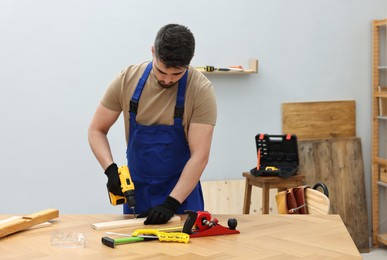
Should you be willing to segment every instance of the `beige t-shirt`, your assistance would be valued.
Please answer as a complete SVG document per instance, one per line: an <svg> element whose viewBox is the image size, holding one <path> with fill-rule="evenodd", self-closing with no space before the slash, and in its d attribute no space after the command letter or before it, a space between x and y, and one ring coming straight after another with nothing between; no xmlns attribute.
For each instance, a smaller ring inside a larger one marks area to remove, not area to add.
<svg viewBox="0 0 387 260"><path fill-rule="evenodd" d="M195 123L216 125L217 111L215 94L212 84L202 73L191 67L189 67L188 74L184 107L183 124L186 137L189 130L189 123ZM173 86L167 89L163 88L159 86L152 70L140 96L136 119L139 124L146 125L173 125L174 121L173 117L177 94L177 83ZM123 111L125 126L126 139L128 142L129 136L129 103L139 80L149 62L130 66L124 70L113 80L102 98L101 103L104 107L114 111Z"/></svg>

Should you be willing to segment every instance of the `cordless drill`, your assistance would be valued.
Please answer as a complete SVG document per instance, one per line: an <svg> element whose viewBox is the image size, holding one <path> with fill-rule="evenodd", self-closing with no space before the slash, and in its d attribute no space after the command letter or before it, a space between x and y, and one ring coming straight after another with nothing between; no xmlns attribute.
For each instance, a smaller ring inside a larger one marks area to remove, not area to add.
<svg viewBox="0 0 387 260"><path fill-rule="evenodd" d="M124 204L127 202L129 207L133 210L133 214L135 215L135 208L136 204L135 199L135 192L134 194L135 189L134 184L131 178L129 170L127 166L120 166L118 169L118 173L121 185L122 192L124 196L115 195L109 191L108 190L110 202L113 206Z"/></svg>

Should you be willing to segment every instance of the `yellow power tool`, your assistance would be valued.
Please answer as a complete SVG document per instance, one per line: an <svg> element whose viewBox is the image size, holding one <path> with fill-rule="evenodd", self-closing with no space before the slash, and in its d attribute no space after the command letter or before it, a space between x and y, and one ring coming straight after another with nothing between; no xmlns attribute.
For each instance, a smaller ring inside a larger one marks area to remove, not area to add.
<svg viewBox="0 0 387 260"><path fill-rule="evenodd" d="M118 172L121 185L122 192L124 196L115 195L112 193L108 191L109 195L110 203L115 206L115 205L119 205L124 204L127 202L129 207L133 210L133 214L135 215L135 208L136 204L135 199L135 187L133 182L131 178L129 170L127 166L121 166L118 168Z"/></svg>

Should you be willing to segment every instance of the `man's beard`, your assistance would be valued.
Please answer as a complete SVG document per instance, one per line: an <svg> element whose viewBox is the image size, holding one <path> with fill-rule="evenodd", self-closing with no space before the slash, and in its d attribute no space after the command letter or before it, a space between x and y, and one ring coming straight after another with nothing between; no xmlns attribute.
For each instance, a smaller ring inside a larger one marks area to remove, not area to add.
<svg viewBox="0 0 387 260"><path fill-rule="evenodd" d="M165 84L164 82L157 80L158 83L160 87L167 89L173 86L176 82L173 82L169 84Z"/></svg>

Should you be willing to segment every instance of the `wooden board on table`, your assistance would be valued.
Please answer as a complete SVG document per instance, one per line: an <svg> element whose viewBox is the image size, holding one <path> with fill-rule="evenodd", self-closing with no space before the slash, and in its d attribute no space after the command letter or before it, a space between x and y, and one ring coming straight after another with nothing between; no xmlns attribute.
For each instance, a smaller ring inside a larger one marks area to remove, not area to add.
<svg viewBox="0 0 387 260"><path fill-rule="evenodd" d="M282 105L282 131L286 134L288 133L295 134L299 140L319 139L341 137L356 137L356 118L355 101L350 100L348 101L330 101L308 102L284 103Z"/></svg>
<svg viewBox="0 0 387 260"><path fill-rule="evenodd" d="M1 222L0 225L0 238L14 233L20 231L24 230L45 222L52 219L57 218L59 215L59 211L56 209L45 209L47 210L40 211L27 216L12 218L6 221Z"/></svg>
<svg viewBox="0 0 387 260"><path fill-rule="evenodd" d="M27 228L27 230L31 229L35 229L40 228L51 226L52 224L53 223L47 221L39 224L37 224L29 228ZM9 223L15 220L22 219L24 218L21 216L12 216L12 217L2 220L0 220L0 225L7 223Z"/></svg>
<svg viewBox="0 0 387 260"><path fill-rule="evenodd" d="M96 230L102 230L120 228L136 226L140 226L144 225L144 222L146 218L137 218L133 219L129 219L106 222L95 223L91 225L92 228ZM180 216L175 215L168 221L171 222L181 221L181 220Z"/></svg>
<svg viewBox="0 0 387 260"><path fill-rule="evenodd" d="M313 185L318 182L322 182L327 185L329 191L330 209L330 214L338 214L340 215L359 251L364 252L369 252L369 242L368 219L366 200L364 176L364 169L361 143L360 138L334 138L333 139L307 140L298 141L299 161L299 172L305 175L305 182L309 185Z"/></svg>

